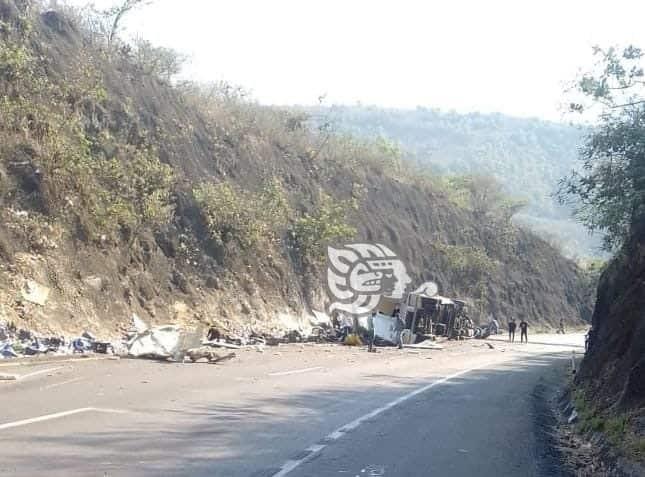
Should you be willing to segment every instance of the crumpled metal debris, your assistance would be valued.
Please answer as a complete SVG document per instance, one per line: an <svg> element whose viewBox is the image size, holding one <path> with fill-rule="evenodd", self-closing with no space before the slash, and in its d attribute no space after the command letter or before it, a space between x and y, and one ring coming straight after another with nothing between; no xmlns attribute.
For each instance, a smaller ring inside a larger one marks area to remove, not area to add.
<svg viewBox="0 0 645 477"><path fill-rule="evenodd" d="M17 358L18 356L13 347L9 342L4 342L6 343L0 343L0 355L4 358Z"/></svg>
<svg viewBox="0 0 645 477"><path fill-rule="evenodd" d="M24 355L30 356L47 353L48 351L48 347L42 343L36 338L31 344L24 348Z"/></svg>
<svg viewBox="0 0 645 477"><path fill-rule="evenodd" d="M71 344L74 353L85 353L93 350L93 341L82 335L81 337L74 339Z"/></svg>
<svg viewBox="0 0 645 477"><path fill-rule="evenodd" d="M148 329L135 335L127 344L128 350L128 354L133 357L145 357L159 359L167 359L175 356L179 354L179 350L181 335L181 329L173 325L167 325Z"/></svg>

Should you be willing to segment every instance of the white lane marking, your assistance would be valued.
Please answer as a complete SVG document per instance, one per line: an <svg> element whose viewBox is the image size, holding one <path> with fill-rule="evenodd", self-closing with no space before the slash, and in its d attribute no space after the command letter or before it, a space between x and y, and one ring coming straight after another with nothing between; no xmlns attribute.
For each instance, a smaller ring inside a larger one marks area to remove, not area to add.
<svg viewBox="0 0 645 477"><path fill-rule="evenodd" d="M32 418L6 423L0 425L0 430L9 429L50 420L57 419L77 414L89 412L106 413L117 413L119 414L128 412L122 410L102 408L86 407L88 408L80 408L62 412L44 415Z"/></svg>
<svg viewBox="0 0 645 477"><path fill-rule="evenodd" d="M310 367L312 368L307 368L295 370L280 372L269 373L269 376L282 376L296 374L304 373L319 370L324 368L321 367Z"/></svg>
<svg viewBox="0 0 645 477"><path fill-rule="evenodd" d="M323 439L328 442L337 440L349 431L354 429L366 421L373 418L386 411L416 396L429 390L434 387L475 370L485 366L477 366L453 374L432 382L398 398L375 410L356 419L332 432ZM314 455L324 449L329 444L321 444L309 447L306 451L309 452L307 456L299 460L289 460L284 463L280 471L271 477L283 477L308 460Z"/></svg>
<svg viewBox="0 0 645 477"><path fill-rule="evenodd" d="M23 375L19 376L19 379L22 380L31 377L46 373L47 373L59 370L65 368L61 366L62 367L49 368L37 371Z"/></svg>
<svg viewBox="0 0 645 477"><path fill-rule="evenodd" d="M45 390L69 384L85 379L87 379L83 377L79 377L72 379L58 383L51 384L43 387L42 386L41 390Z"/></svg>
<svg viewBox="0 0 645 477"><path fill-rule="evenodd" d="M280 477L286 475L303 463L304 459L300 459L302 460L290 460L285 463L282 467L280 472L276 473L273 477Z"/></svg>
<svg viewBox="0 0 645 477"><path fill-rule="evenodd" d="M316 453L324 449L325 445L320 445L320 444L318 445L313 445L304 450L307 452L314 453Z"/></svg>
<svg viewBox="0 0 645 477"><path fill-rule="evenodd" d="M27 366L32 366L50 364L54 364L71 362L75 362L79 363L95 361L106 360L110 360L112 357L88 357L86 355L76 358L62 359L38 361L36 360L24 362L18 362L0 363L0 368L10 367Z"/></svg>

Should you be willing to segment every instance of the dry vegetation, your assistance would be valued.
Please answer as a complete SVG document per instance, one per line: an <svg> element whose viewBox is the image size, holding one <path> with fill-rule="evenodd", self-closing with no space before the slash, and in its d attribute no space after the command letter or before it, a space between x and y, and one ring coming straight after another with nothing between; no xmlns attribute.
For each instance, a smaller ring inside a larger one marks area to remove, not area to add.
<svg viewBox="0 0 645 477"><path fill-rule="evenodd" d="M397 146L384 140L363 140L331 133L325 125L313 129L306 114L264 107L249 99L243 90L226 84L200 85L172 81L182 59L169 50L157 48L142 40L128 46L112 35L113 21L89 11L51 12L32 2L0 0L0 188L0 253L6 257L19 253L37 255L66 280L56 313L46 309L38 317L73 328L124 321L133 310L156 320L176 318L177 303L190 320L241 320L254 326L281 311L298 314L310 307L323 308L321 261L327 244L352 238L385 242L399 252L416 280L435 279L446 293L470 297L482 315L493 311L502 319L520 313L545 325L563 318L576 323L589 313L576 266L540 239L512 224L511 218L520 206L499 195L497 184L481 177L445 179L403 160ZM45 276L30 258L30 267L0 271L7 290L16 289L24 276ZM34 326L36 310L17 310L9 304L4 313ZM99 274L107 284L97 292L83 293L83 278ZM47 226L57 231L55 247L45 250L41 242ZM38 224L37 233L26 233L25 221Z"/></svg>

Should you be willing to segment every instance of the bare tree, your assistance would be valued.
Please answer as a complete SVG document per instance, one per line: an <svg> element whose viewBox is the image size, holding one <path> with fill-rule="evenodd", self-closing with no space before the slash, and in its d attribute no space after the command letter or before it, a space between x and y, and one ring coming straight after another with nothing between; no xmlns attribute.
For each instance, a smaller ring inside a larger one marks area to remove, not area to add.
<svg viewBox="0 0 645 477"><path fill-rule="evenodd" d="M111 26L108 35L108 48L110 51L120 29L123 18L131 11L139 7L151 4L154 0L124 0L123 2L108 9L103 12L106 17L110 19Z"/></svg>

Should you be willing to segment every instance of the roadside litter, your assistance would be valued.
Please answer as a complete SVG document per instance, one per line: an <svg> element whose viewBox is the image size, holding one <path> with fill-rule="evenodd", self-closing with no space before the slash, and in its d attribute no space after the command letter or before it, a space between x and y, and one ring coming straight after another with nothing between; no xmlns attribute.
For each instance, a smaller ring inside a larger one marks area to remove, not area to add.
<svg viewBox="0 0 645 477"><path fill-rule="evenodd" d="M26 357L34 357L44 355L52 355L57 356L61 355L95 353L109 354L114 353L114 349L110 341L98 341L95 336L88 332L84 332L81 336L70 339L60 336L39 336L29 330L19 329L12 323L0 322L0 359L12 359Z"/></svg>
<svg viewBox="0 0 645 477"><path fill-rule="evenodd" d="M18 356L13 347L10 343L6 342L1 344L0 345L0 355L4 358L17 358Z"/></svg>
<svg viewBox="0 0 645 477"><path fill-rule="evenodd" d="M218 340L216 341L204 341L203 340L202 345L207 346L218 347L230 349L239 349L243 347L240 345L232 344L224 341L220 341Z"/></svg>
<svg viewBox="0 0 645 477"><path fill-rule="evenodd" d="M185 363L187 359L194 363L199 361L205 359L210 363L215 363L231 359L237 355L234 353L229 353L225 355L219 355L218 353L207 347L201 347L199 348L188 349L185 354L184 361Z"/></svg>

